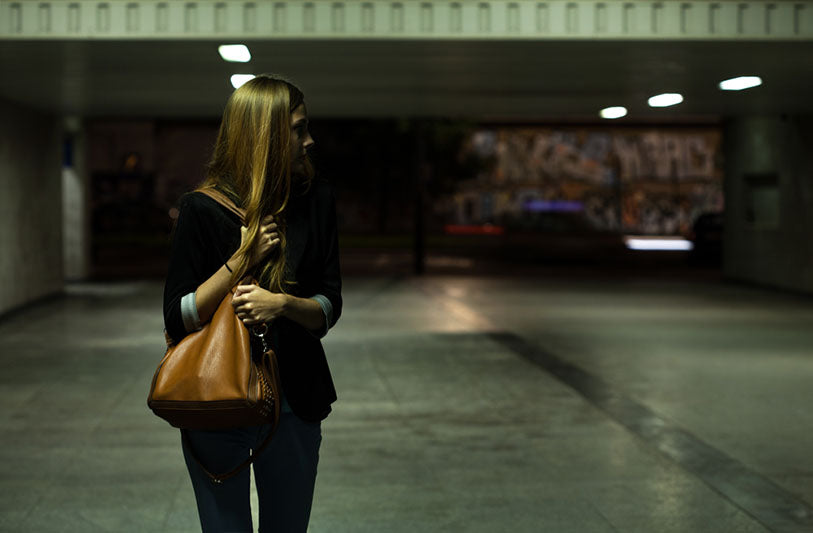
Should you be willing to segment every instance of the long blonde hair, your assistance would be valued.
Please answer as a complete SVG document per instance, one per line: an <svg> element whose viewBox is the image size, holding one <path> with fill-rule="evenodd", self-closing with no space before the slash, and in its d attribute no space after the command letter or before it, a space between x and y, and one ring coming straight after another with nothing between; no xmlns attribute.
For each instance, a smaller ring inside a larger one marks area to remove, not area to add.
<svg viewBox="0 0 813 533"><path fill-rule="evenodd" d="M303 93L289 81L273 75L259 75L235 90L227 101L211 159L207 166L207 175L199 189L216 188L245 210L246 241L237 251L242 260L232 272L231 285L249 274L255 275L262 286L276 292L286 292L286 286L294 283L285 279L293 274L285 271L286 230L285 211L290 199L292 188L290 141L291 113L304 102ZM259 273L249 271L249 259L257 243L261 220L268 215L273 215L278 227L280 242L267 258Z"/></svg>

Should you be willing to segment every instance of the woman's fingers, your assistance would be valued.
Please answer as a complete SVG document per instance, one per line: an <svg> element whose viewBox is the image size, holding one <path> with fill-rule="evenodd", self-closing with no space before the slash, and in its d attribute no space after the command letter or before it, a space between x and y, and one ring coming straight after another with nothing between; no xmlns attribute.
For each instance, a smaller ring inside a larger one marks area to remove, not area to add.
<svg viewBox="0 0 813 533"><path fill-rule="evenodd" d="M259 319L252 317L250 313L246 312L237 312L236 314L243 323L247 325L251 325L256 324L261 322Z"/></svg>
<svg viewBox="0 0 813 533"><path fill-rule="evenodd" d="M268 237L276 238L279 237L279 232L276 230L264 230L260 232L260 235L267 238Z"/></svg>
<svg viewBox="0 0 813 533"><path fill-rule="evenodd" d="M235 309L235 313L240 320L247 323L247 321L253 321L255 320L251 315L250 311L244 307L239 308Z"/></svg>
<svg viewBox="0 0 813 533"><path fill-rule="evenodd" d="M259 233L257 241L258 245L255 257L255 262L261 261L269 253L281 242L278 225L273 220L274 218L271 214L262 219Z"/></svg>
<svg viewBox="0 0 813 533"><path fill-rule="evenodd" d="M264 231L272 229L277 229L278 225L274 222L272 218L266 217L267 218L262 220L260 226L261 231Z"/></svg>
<svg viewBox="0 0 813 533"><path fill-rule="evenodd" d="M252 290L250 288L246 289L242 289L238 287L234 294L231 304L235 307L241 305L245 302L247 294Z"/></svg>
<svg viewBox="0 0 813 533"><path fill-rule="evenodd" d="M260 231L262 235L266 235L279 236L278 230L278 226L275 224L271 224L269 225L265 225L261 226Z"/></svg>
<svg viewBox="0 0 813 533"><path fill-rule="evenodd" d="M264 236L265 245L270 247L274 245L280 241L278 234L274 233L270 234L268 234Z"/></svg>

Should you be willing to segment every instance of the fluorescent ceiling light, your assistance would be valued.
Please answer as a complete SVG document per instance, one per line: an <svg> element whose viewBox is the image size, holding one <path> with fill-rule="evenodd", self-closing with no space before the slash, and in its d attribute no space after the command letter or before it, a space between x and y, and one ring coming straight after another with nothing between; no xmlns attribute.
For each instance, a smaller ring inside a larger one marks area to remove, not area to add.
<svg viewBox="0 0 813 533"><path fill-rule="evenodd" d="M218 47L218 52L225 61L234 62L246 62L250 61L251 57L249 50L245 45L239 44L232 45L222 45Z"/></svg>
<svg viewBox="0 0 813 533"><path fill-rule="evenodd" d="M625 236L624 240L627 248L632 250L675 251L673 250L684 251L692 250L694 246L692 242L682 238L676 237L658 237L636 236Z"/></svg>
<svg viewBox="0 0 813 533"><path fill-rule="evenodd" d="M627 115L627 109L622 106L606 107L600 111L600 116L605 119L615 119L623 117Z"/></svg>
<svg viewBox="0 0 813 533"><path fill-rule="evenodd" d="M758 86L762 84L761 78L757 76L743 76L726 80L719 83L719 87L721 90L734 91L738 91Z"/></svg>
<svg viewBox="0 0 813 533"><path fill-rule="evenodd" d="M676 105L683 102L683 96L678 93L666 93L658 95L649 98L648 103L650 107L666 107Z"/></svg>
<svg viewBox="0 0 813 533"><path fill-rule="evenodd" d="M232 86L236 89L238 88L255 77L253 74L235 74L230 77Z"/></svg>

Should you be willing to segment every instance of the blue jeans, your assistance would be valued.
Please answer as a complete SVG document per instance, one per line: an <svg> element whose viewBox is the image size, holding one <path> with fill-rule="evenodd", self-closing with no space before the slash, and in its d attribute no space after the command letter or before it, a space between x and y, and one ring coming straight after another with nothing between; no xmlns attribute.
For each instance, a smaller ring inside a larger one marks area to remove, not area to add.
<svg viewBox="0 0 813 533"><path fill-rule="evenodd" d="M277 431L271 442L253 464L254 473L259 503L259 533L303 533L307 531L316 476L321 435L321 424L302 421L288 409L283 409ZM248 468L219 484L214 484L189 454L187 447L183 446L184 455L194 490L203 533L252 532L253 528L250 506L250 476ZM219 473L231 470L247 458L250 450L259 446L267 436L270 425L216 431L186 430L189 442L199 460L210 472Z"/></svg>

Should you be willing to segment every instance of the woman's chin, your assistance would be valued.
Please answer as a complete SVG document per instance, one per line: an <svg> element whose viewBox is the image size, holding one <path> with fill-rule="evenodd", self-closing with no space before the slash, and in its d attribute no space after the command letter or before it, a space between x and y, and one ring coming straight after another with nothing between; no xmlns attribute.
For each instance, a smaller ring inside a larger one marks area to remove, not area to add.
<svg viewBox="0 0 813 533"><path fill-rule="evenodd" d="M313 178L314 174L314 169L308 158L303 159L299 159L294 162L291 167L291 172L293 177L300 179L309 179Z"/></svg>

